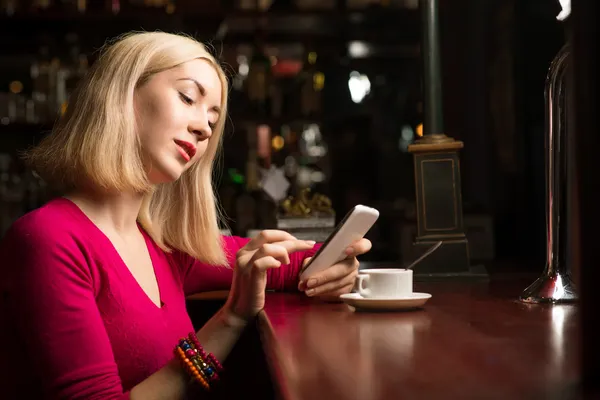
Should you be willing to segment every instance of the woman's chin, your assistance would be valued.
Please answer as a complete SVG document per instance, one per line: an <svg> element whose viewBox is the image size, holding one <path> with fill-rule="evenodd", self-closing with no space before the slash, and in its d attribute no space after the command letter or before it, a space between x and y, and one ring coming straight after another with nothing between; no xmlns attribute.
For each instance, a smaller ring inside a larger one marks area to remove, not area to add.
<svg viewBox="0 0 600 400"><path fill-rule="evenodd" d="M185 170L184 166L180 165L161 165L160 168L154 168L154 170L149 173L149 178L152 184L161 184L173 182L179 179Z"/></svg>

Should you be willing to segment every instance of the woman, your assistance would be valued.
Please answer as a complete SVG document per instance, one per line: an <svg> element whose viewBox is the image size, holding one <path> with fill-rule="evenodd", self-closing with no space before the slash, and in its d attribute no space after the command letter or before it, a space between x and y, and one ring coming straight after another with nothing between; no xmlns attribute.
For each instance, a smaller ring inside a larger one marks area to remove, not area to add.
<svg viewBox="0 0 600 400"><path fill-rule="evenodd" d="M0 379L8 378L0 390L10 398L117 399L183 399L191 380L210 383L249 320L263 308L265 287L281 290L301 290L310 296L336 296L351 290L358 267L356 256L369 250L370 242L362 239L347 250L348 258L307 282L298 282L298 270L315 251L314 242L301 241L282 231L265 231L251 240L219 236L217 208L211 184L212 167L220 145L227 108L227 81L220 67L200 43L186 37L163 33L130 33L106 48L76 89L65 114L48 137L27 155L27 160L40 175L64 195L17 220L6 236L0 248L2 301L0 323L6 336L2 343L9 355ZM230 289L225 306L195 334L185 308L185 296L196 291ZM182 353L172 351L179 344ZM190 333L188 341L178 342Z"/></svg>

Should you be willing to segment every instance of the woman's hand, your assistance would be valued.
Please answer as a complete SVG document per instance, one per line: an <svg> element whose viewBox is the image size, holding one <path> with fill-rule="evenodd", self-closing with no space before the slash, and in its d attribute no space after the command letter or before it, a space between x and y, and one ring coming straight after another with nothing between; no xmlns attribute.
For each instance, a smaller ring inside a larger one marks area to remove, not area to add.
<svg viewBox="0 0 600 400"><path fill-rule="evenodd" d="M284 264L290 264L289 254L298 251L305 251L313 248L315 242L300 240L286 232L277 230L264 230L237 252L236 261L231 289L225 307L228 311L241 318L250 319L263 309L265 301L265 292L267 280L267 270L271 268L277 268Z"/></svg>
<svg viewBox="0 0 600 400"><path fill-rule="evenodd" d="M367 238L362 238L354 243L346 249L347 258L331 266L325 270L312 276L306 281L299 282L298 289L305 292L307 296L317 296L328 299L336 299L342 294L348 293L353 289L358 272L359 262L356 257L367 252L371 249L371 243ZM304 262L305 264L311 259L307 258Z"/></svg>

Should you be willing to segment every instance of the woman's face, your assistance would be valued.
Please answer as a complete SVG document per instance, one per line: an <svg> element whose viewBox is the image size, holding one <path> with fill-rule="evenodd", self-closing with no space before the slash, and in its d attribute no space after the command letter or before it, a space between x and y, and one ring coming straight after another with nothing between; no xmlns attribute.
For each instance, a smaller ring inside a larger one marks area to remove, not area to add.
<svg viewBox="0 0 600 400"><path fill-rule="evenodd" d="M154 184L173 181L179 178L183 172L200 159L206 150L215 126L220 117L220 108L222 92L220 79L214 67L207 60L195 59L168 70L155 74L135 92L134 103L136 115L136 125L141 144L142 157L150 182Z"/></svg>

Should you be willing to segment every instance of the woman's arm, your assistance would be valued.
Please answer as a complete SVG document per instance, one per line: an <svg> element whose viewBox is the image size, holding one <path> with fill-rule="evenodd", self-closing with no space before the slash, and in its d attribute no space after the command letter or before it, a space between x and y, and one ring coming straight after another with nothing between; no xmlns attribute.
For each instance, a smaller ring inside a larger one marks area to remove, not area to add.
<svg viewBox="0 0 600 400"><path fill-rule="evenodd" d="M237 252L248 243L251 239L234 236L223 236L223 244L228 260L228 266L215 266L205 264L185 254L178 252L174 253L176 263L182 270L184 289L186 295L208 291L223 290L229 290L232 281ZM267 289L283 291L297 291L299 272L305 259L314 255L321 244L315 244L312 250L304 251L298 251L290 254L290 263L275 269L267 269Z"/></svg>
<svg viewBox="0 0 600 400"><path fill-rule="evenodd" d="M57 224L40 226L28 224L13 228L7 235L0 251L0 255L4 261L0 280L5 279L7 321L17 340L22 346L20 360L13 359L16 374L30 375L33 385L40 388L44 398L82 399L128 399L130 394L124 392L112 351L111 345L95 300L92 274L76 241L68 232L61 231ZM22 359L31 360L25 368Z"/></svg>
<svg viewBox="0 0 600 400"><path fill-rule="evenodd" d="M231 291L226 304L197 334L199 340L208 352L212 352L217 358L225 359L239 338L245 326L247 319L255 315L264 305L264 294L268 272L283 267L278 260L287 258L289 253L300 253L299 249L305 249L312 245L303 241L291 240L291 236L284 232L271 231L270 234L261 235L252 241L242 240L235 238L229 239L228 253L230 265L234 266L236 261L240 262L235 272L235 284ZM175 361L170 364L137 386L132 391L131 398L140 399L157 400L167 398L180 398L172 396L184 386L186 380L181 378L181 372ZM188 260L188 274L200 274L206 273L206 269L200 268L212 268L203 265L193 260ZM238 252L243 246L238 246L238 240L246 245L237 258ZM213 282L219 282L223 275L216 277L212 276ZM297 256L300 265L303 258ZM186 285L190 284L188 275L186 281ZM233 266L228 269L233 274ZM290 265L294 265L290 258ZM186 290L193 290L188 286ZM222 279L219 284L223 284Z"/></svg>
<svg viewBox="0 0 600 400"><path fill-rule="evenodd" d="M213 353L218 360L225 360L240 337L246 324L245 321L229 313L225 309L221 309L197 332L198 340L202 345L207 353ZM181 399L185 397L189 379L186 373L180 366L178 361L174 359L166 366L152 375L132 389L130 400L150 400Z"/></svg>
<svg viewBox="0 0 600 400"><path fill-rule="evenodd" d="M82 244L55 225L53 226L27 226L9 233L0 250L0 256L3 260L0 278L4 288L6 306L3 310L11 310L11 318L6 319L23 344L16 355L21 360L31 360L20 364L13 359L15 369L20 365L25 369L14 371L31 379L31 383L41 388L44 398L99 400L130 399L185 399L190 379L177 362L173 361L136 386L129 392L124 391L112 350L111 344L95 299L94 279L81 248ZM197 334L206 351L211 352L220 360L224 360L239 337L244 327L244 322L222 311L216 314Z"/></svg>

